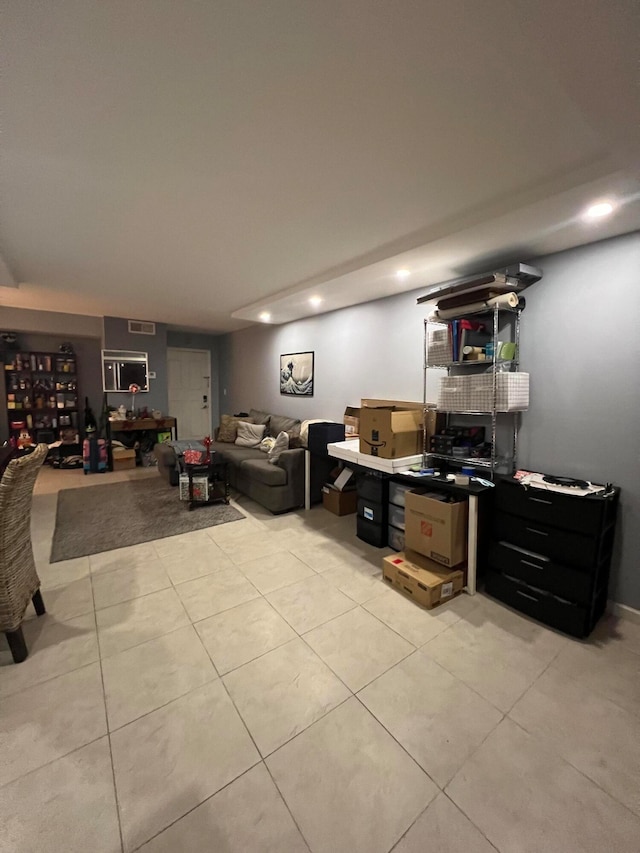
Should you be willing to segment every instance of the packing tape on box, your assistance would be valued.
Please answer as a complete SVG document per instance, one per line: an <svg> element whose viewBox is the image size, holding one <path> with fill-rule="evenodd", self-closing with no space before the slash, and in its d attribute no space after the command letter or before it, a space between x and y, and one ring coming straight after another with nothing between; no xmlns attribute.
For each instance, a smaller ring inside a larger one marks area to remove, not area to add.
<svg viewBox="0 0 640 853"><path fill-rule="evenodd" d="M467 305L445 310L436 310L430 315L429 320L436 322L440 320L454 319L463 316L467 312L479 312L483 310L491 310L496 307L501 308L516 308L519 302L518 294L514 292L510 292L487 300L482 302L478 302Z"/></svg>

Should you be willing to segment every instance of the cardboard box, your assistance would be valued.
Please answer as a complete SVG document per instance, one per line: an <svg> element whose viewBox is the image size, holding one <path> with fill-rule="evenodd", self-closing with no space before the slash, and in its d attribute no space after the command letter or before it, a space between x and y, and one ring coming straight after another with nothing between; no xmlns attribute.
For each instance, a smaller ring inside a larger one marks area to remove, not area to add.
<svg viewBox="0 0 640 853"><path fill-rule="evenodd" d="M438 564L422 556L404 552L384 557L382 564L384 580L405 595L427 609L431 609L450 600L462 591L464 584L464 573L460 570L445 569Z"/></svg>
<svg viewBox="0 0 640 853"><path fill-rule="evenodd" d="M114 448L112 452L113 462L113 471L133 469L136 467L136 455L134 449L118 448Z"/></svg>
<svg viewBox="0 0 640 853"><path fill-rule="evenodd" d="M360 408L356 407L347 406L344 413L343 421L345 428L345 440L354 438L359 436Z"/></svg>
<svg viewBox="0 0 640 853"><path fill-rule="evenodd" d="M340 516L355 513L357 509L357 493L355 490L351 491L341 491L336 489L330 485L325 485L322 490L322 498L324 508L336 515Z"/></svg>
<svg viewBox="0 0 640 853"><path fill-rule="evenodd" d="M363 400L360 416L360 441L359 450L363 454L393 459L416 455L422 452L422 407L417 404L403 404L414 408L406 408L396 405L396 401L385 401Z"/></svg>
<svg viewBox="0 0 640 853"><path fill-rule="evenodd" d="M466 501L450 503L437 500L424 493L415 491L405 493L405 547L425 556L445 566L454 567L466 560L467 554L467 529L468 505Z"/></svg>
<svg viewBox="0 0 640 853"><path fill-rule="evenodd" d="M339 491L345 491L355 487L355 472L348 467L344 467L337 475L332 484L331 484L333 488Z"/></svg>

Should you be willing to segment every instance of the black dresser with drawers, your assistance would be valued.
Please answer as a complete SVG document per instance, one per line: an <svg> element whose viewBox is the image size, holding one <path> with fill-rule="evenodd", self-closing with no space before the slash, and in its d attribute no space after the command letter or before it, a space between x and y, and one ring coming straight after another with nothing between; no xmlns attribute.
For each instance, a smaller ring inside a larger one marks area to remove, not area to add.
<svg viewBox="0 0 640 853"><path fill-rule="evenodd" d="M516 480L505 478L496 482L493 527L485 592L514 608L554 628L577 637L587 637L606 608L609 577L620 489L612 489L604 496L593 495L582 497L523 486Z"/></svg>

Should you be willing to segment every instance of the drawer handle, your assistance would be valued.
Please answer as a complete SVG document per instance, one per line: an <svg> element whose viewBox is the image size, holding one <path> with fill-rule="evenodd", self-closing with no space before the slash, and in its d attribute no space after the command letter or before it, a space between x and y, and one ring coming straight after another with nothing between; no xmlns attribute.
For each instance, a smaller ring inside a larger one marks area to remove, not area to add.
<svg viewBox="0 0 640 853"><path fill-rule="evenodd" d="M521 559L521 564L529 566L535 568L539 570L543 570L545 568L533 562L527 560Z"/></svg>
<svg viewBox="0 0 640 853"><path fill-rule="evenodd" d="M523 592L519 590L516 590L516 593L521 596L531 600L537 603L539 603L539 599L527 593Z"/></svg>
<svg viewBox="0 0 640 853"><path fill-rule="evenodd" d="M534 533L538 535L545 536L545 537L549 535L549 533L544 531L537 530L533 528L528 527L525 529L529 532L530 532Z"/></svg>
<svg viewBox="0 0 640 853"><path fill-rule="evenodd" d="M553 501L546 500L539 498L534 497L530 497L530 500L536 502L541 503L547 505L553 505Z"/></svg>

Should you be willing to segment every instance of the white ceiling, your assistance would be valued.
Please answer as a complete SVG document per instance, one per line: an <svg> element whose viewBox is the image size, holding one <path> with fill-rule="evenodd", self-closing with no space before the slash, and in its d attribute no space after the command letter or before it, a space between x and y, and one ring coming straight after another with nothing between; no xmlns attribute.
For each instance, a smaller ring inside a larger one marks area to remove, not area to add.
<svg viewBox="0 0 640 853"><path fill-rule="evenodd" d="M640 228L640 136L637 57L640 17L635 2L590 0L450 0L445 4L424 0L268 0L135 0L5 0L3 22L1 209L0 250L8 269L0 279L0 305L88 314L126 316L221 332L245 326L267 309L275 323L419 287L498 262L531 257ZM618 199L621 207L608 221L587 227L578 216L585 205L603 196ZM412 271L402 284L393 275L400 266ZM311 294L324 298L319 310L308 306Z"/></svg>

